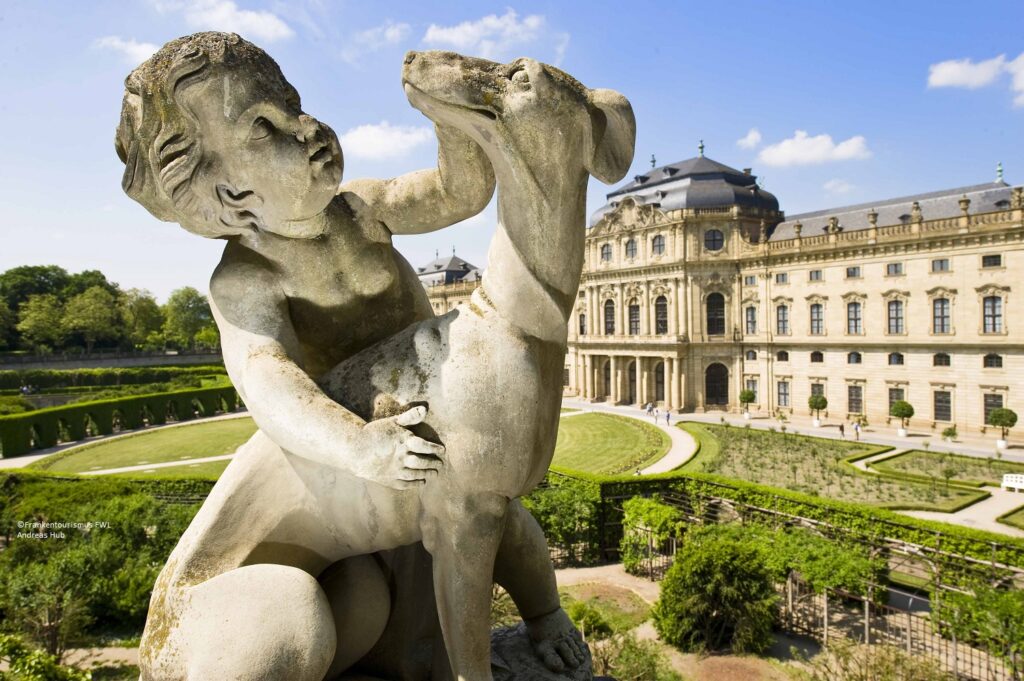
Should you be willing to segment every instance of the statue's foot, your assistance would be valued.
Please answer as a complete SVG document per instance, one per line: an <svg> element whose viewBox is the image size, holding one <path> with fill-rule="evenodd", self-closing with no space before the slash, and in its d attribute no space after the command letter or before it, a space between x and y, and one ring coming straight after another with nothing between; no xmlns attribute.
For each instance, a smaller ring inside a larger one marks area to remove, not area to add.
<svg viewBox="0 0 1024 681"><path fill-rule="evenodd" d="M548 669L555 672L564 672L571 671L585 664L589 667L590 653L579 632L563 609L559 608L551 613L525 622L535 653Z"/></svg>

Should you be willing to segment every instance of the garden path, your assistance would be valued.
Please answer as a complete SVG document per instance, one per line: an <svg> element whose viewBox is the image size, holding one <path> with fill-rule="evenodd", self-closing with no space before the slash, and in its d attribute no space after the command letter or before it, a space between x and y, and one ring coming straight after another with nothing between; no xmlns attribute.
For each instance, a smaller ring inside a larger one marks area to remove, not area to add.
<svg viewBox="0 0 1024 681"><path fill-rule="evenodd" d="M229 460L233 458L234 454L228 454L190 459L178 461L173 461L150 464L146 464L106 469L94 471L83 471L80 475L107 475L134 472L148 472L152 470L187 465L195 465L210 462Z"/></svg>
<svg viewBox="0 0 1024 681"><path fill-rule="evenodd" d="M1018 537L1024 537L1024 531L999 522L995 519L1024 505L1024 493L1015 492L995 487L987 486L983 488L992 495L953 514L927 511L902 511L903 514L923 519L936 520Z"/></svg>

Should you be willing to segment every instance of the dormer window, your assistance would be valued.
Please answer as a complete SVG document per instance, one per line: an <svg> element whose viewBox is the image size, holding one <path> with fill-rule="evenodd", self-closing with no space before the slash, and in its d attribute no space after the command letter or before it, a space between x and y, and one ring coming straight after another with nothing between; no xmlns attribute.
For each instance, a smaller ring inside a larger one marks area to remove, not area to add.
<svg viewBox="0 0 1024 681"><path fill-rule="evenodd" d="M907 214L904 214L900 215L898 219L899 219L900 223L905 225L910 223L911 219L911 215Z"/></svg>

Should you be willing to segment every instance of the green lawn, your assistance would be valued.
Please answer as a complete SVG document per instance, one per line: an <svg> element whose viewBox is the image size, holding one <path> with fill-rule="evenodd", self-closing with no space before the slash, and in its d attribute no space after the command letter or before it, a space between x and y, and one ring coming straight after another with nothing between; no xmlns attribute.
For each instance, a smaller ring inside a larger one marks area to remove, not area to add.
<svg viewBox="0 0 1024 681"><path fill-rule="evenodd" d="M970 483L981 483L993 486L1001 485L1003 473L1024 473L1024 464L991 458L982 458L918 450L913 450L902 454L870 464L870 468L883 472L931 477L945 481L945 470L956 471L950 480Z"/></svg>
<svg viewBox="0 0 1024 681"><path fill-rule="evenodd" d="M1019 529L1024 530L1024 506L1021 506L1014 511L999 518L998 521Z"/></svg>
<svg viewBox="0 0 1024 681"><path fill-rule="evenodd" d="M607 414L588 413L561 420L552 466L589 473L609 475L633 472L658 460L666 454L671 444L668 436L656 427L635 419Z"/></svg>
<svg viewBox="0 0 1024 681"><path fill-rule="evenodd" d="M137 478L204 478L217 480L231 460L216 461L153 469L149 471L134 471L130 473L114 474L115 476Z"/></svg>
<svg viewBox="0 0 1024 681"><path fill-rule="evenodd" d="M213 456L231 453L257 430L252 418L237 418L158 429L83 446L51 456L34 463L29 467L54 472L77 473L114 468ZM176 468L157 469L159 476L178 475ZM201 469L184 465L181 470L194 472Z"/></svg>
<svg viewBox="0 0 1024 681"><path fill-rule="evenodd" d="M841 460L863 453L881 449L873 445L727 426L685 423L681 426L697 439L701 446L700 453L680 469L686 471L705 472L836 500L866 503L890 508L947 511L955 510L984 497L984 492L954 485L947 488L944 481L918 483L862 473Z"/></svg>

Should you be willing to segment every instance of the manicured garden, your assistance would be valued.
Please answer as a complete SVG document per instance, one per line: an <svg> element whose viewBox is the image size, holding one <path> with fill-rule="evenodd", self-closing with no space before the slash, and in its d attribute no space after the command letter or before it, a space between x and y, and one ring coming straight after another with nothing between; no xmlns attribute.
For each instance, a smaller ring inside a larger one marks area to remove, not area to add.
<svg viewBox="0 0 1024 681"><path fill-rule="evenodd" d="M1024 504L1021 507L999 518L998 521L1019 529L1024 530Z"/></svg>
<svg viewBox="0 0 1024 681"><path fill-rule="evenodd" d="M1024 464L992 458L984 458L918 450L912 450L891 457L871 462L868 467L879 472L943 480L948 479L952 481L972 485L983 485L1000 486L1003 474L1024 473Z"/></svg>
<svg viewBox="0 0 1024 681"><path fill-rule="evenodd" d="M868 444L726 426L686 423L681 426L697 439L701 448L697 455L680 470L684 472L702 472L836 500L857 502L897 509L914 509L952 512L986 497L986 492L948 484L941 478L927 482L861 473L851 465L850 461L883 452L888 448Z"/></svg>
<svg viewBox="0 0 1024 681"><path fill-rule="evenodd" d="M560 424L553 466L588 473L608 475L630 473L651 464L665 455L670 447L670 441L667 435L657 428L640 420L608 414L587 413L563 419Z"/></svg>

